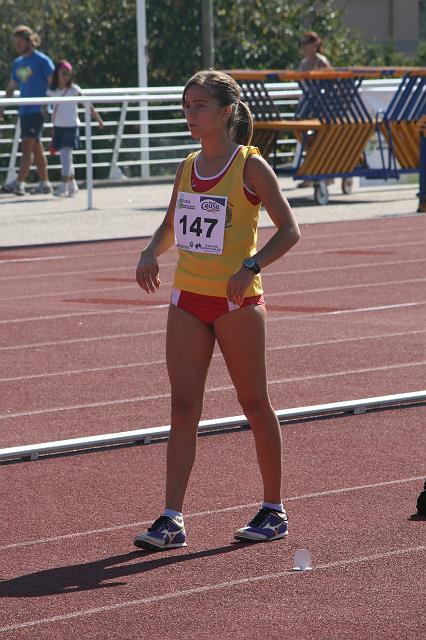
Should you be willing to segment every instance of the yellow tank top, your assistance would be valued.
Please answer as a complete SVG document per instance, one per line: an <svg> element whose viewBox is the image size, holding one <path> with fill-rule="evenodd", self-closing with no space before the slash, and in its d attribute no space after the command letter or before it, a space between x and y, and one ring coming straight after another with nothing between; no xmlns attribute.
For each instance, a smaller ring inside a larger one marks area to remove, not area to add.
<svg viewBox="0 0 426 640"><path fill-rule="evenodd" d="M202 192L212 196L228 196L223 249L221 254L200 253L179 249L179 257L174 277L173 288L206 295L226 297L226 288L229 277L239 270L244 259L256 253L257 232L260 204L251 204L244 192L243 173L245 163L248 157L259 153L258 148L251 146L241 146L231 164L214 187ZM194 161L199 152L193 152L185 160L183 171L179 185L179 192L201 194L193 190L191 180ZM245 297L260 295L262 291L261 277L258 273L245 293ZM175 216L180 214L175 210Z"/></svg>

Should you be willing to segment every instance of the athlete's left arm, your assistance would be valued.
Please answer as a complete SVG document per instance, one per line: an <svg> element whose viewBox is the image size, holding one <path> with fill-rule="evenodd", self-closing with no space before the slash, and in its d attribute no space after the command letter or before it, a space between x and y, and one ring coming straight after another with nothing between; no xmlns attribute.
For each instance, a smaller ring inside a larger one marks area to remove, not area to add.
<svg viewBox="0 0 426 640"><path fill-rule="evenodd" d="M277 229L275 233L263 247L253 257L262 269L275 261L290 250L300 239L300 231L296 220L287 200L281 191L275 174L263 158L256 155L249 158L246 163L244 171L244 183L250 190L254 191L261 200ZM245 292L250 285L254 277L254 273L243 267L230 277L227 284L227 298L236 304L241 305L243 301Z"/></svg>
<svg viewBox="0 0 426 640"><path fill-rule="evenodd" d="M253 256L261 268L268 266L290 250L300 240L300 231L296 219L286 198L282 192L275 173L262 157L256 155L249 158L246 163L244 174L245 183L261 200L268 214L278 230L263 247Z"/></svg>

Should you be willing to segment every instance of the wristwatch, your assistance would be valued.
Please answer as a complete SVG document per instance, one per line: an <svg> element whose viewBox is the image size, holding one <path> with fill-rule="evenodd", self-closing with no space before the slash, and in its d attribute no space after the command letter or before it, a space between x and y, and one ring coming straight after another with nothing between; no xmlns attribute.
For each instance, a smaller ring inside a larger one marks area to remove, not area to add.
<svg viewBox="0 0 426 640"><path fill-rule="evenodd" d="M254 258L250 257L243 259L242 266L245 268L251 271L255 274L256 274L260 273L261 269L260 267Z"/></svg>

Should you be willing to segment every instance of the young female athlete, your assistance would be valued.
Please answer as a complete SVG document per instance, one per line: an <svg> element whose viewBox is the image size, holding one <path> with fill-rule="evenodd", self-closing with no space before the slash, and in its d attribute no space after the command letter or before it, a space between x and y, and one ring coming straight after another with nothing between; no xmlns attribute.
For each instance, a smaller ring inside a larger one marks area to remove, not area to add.
<svg viewBox="0 0 426 640"><path fill-rule="evenodd" d="M179 250L179 258L175 274L168 317L166 344L166 358L171 387L171 428L167 449L167 466L165 510L149 529L136 537L135 545L144 548L164 549L187 546L182 510L184 498L196 452L197 428L202 411L205 382L216 339L222 352L240 402L254 435L257 456L264 487L264 500L258 513L250 522L234 533L237 540L266 541L282 538L288 533L287 516L281 501L281 435L279 425L268 396L265 357L265 312L260 271L289 251L300 238L298 226L287 201L282 194L274 173L255 147L249 146L253 130L253 122L249 109L240 99L240 88L228 74L210 70L197 73L185 85L182 102L187 123L193 137L201 141L201 150L191 154L178 168L171 200L165 218L142 253L137 267L136 281L146 293L154 293L161 285L157 258L175 242ZM257 226L261 201L278 229L261 250L256 250Z"/></svg>

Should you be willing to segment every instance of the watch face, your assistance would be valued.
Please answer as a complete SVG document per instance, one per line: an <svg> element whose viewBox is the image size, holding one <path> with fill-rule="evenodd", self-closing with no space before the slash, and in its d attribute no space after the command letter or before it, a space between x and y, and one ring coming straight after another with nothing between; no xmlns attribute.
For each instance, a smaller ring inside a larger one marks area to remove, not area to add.
<svg viewBox="0 0 426 640"><path fill-rule="evenodd" d="M256 264L255 260L252 258L246 258L243 262L244 266L245 266L250 269L251 268L253 268Z"/></svg>

